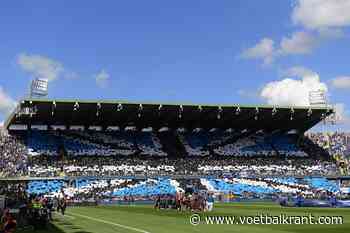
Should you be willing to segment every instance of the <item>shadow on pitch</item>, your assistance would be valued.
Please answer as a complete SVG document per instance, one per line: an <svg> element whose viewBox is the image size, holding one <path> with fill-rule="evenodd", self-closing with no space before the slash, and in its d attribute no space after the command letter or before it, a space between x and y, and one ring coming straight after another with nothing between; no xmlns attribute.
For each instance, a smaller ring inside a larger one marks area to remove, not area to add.
<svg viewBox="0 0 350 233"><path fill-rule="evenodd" d="M67 228L65 229L61 229L56 226L57 225L52 224L48 224L45 228L36 230L35 231L32 229L28 229L16 231L16 232L21 233L93 233L91 232L85 231L83 230L79 227L73 225L73 224L61 222L60 224L63 228Z"/></svg>

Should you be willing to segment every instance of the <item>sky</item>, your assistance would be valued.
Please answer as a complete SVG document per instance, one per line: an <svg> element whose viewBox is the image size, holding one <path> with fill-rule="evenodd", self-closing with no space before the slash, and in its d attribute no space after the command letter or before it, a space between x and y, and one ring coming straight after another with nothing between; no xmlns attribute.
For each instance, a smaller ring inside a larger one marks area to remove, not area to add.
<svg viewBox="0 0 350 233"><path fill-rule="evenodd" d="M44 78L49 80L49 98L109 99L179 103L236 104L261 104L309 106L308 98L310 91L322 91L326 93L328 101L337 108L337 130L350 130L350 0L287 0L283 1L269 0L263 1L229 0L211 1L207 0L179 1L150 0L146 1L13 1L3 2L0 11L0 122L4 121L19 100L27 96L30 82L34 78Z"/></svg>

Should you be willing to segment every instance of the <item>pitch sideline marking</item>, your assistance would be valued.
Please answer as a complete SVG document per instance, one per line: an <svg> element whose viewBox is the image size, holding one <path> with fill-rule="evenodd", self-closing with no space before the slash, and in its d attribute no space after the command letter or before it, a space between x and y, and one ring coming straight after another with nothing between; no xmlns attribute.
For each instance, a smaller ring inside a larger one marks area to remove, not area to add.
<svg viewBox="0 0 350 233"><path fill-rule="evenodd" d="M68 218L73 220L76 218L72 216L65 214L67 215L64 215L57 213L54 212L54 214L53 212L54 216L59 218L63 220L66 218Z"/></svg>
<svg viewBox="0 0 350 233"><path fill-rule="evenodd" d="M101 219L90 217L88 216L75 213L70 213L70 215L74 215L79 217L91 220L103 223L115 226L126 229L131 230L138 232L145 233L150 233L150 232L137 228L129 226L116 223L108 221Z"/></svg>
<svg viewBox="0 0 350 233"><path fill-rule="evenodd" d="M66 217L70 219L73 219L74 221L75 217L74 216L66 215L61 215L62 219L64 219Z"/></svg>

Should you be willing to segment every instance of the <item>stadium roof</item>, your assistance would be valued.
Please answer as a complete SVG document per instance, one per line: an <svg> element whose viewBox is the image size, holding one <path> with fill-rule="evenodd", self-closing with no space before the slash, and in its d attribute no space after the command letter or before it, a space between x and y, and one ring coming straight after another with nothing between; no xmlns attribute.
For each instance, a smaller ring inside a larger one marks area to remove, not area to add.
<svg viewBox="0 0 350 233"><path fill-rule="evenodd" d="M162 127L177 128L202 128L206 129L217 128L226 129L230 128L243 130L245 129L273 131L278 130L288 131L294 129L303 132L310 128L335 111L330 107L278 107L262 105L240 105L236 104L230 105L185 104L153 103L141 103L129 102L114 100L98 100L94 101L84 100L38 99L24 99L19 104L16 109L10 116L5 123L5 127L9 129L11 125L55 125L74 126L79 125L87 127L92 126L100 126L104 128L111 126L118 126L121 128L128 126L135 126L139 128L151 127L157 129Z"/></svg>

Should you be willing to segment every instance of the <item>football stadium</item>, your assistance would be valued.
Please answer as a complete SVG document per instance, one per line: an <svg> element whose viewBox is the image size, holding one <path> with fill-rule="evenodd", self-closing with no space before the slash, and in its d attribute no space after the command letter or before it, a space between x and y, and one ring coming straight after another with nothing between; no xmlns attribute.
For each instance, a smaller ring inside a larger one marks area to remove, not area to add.
<svg viewBox="0 0 350 233"><path fill-rule="evenodd" d="M350 45L350 0L305 0L265 1L224 0L212 1L164 1L160 0L138 1L1 1L0 19L0 233L230 233L350 233Z"/></svg>
<svg viewBox="0 0 350 233"><path fill-rule="evenodd" d="M321 226L316 223L312 226L303 224L299 226L268 223L278 216L313 216L316 222L319 215L328 217L322 228L335 232L346 232L350 203L347 199L349 191L349 179L344 156L350 152L349 134L338 134L304 133L310 128L333 114L335 109L328 107L289 107L226 105L207 105L136 103L113 101L66 100L37 98L22 100L5 123L6 132L1 136L1 180L4 203L11 216L16 216L18 225L22 226L25 232L49 229L49 232L197 232L227 232L247 230L254 232L279 232L297 227L298 232L306 231L317 232ZM253 217L258 217L267 222L262 226L250 226ZM233 226L225 221L236 221ZM234 218L221 220L216 217ZM216 218L207 220L207 216Z"/></svg>

